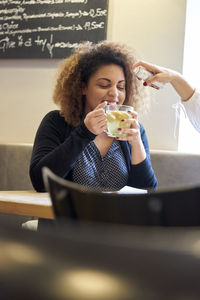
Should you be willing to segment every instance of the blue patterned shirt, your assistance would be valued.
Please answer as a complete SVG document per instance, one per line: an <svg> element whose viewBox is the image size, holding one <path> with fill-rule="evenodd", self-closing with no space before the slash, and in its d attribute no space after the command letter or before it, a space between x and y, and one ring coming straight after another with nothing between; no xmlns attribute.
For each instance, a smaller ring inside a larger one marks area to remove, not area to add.
<svg viewBox="0 0 200 300"><path fill-rule="evenodd" d="M102 191L110 191L119 190L127 184L128 178L128 171L126 163L125 158L120 145L118 141L114 140L106 155L103 158L100 153L100 152L93 141L90 142L79 157L72 172L73 181L79 184L101 190Z"/></svg>

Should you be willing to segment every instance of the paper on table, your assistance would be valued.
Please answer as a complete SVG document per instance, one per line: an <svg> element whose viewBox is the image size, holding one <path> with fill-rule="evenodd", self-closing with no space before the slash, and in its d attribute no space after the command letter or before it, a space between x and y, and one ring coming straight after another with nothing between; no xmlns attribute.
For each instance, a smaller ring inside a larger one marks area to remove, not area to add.
<svg viewBox="0 0 200 300"><path fill-rule="evenodd" d="M135 188L130 186L126 186L124 187L120 190L116 192L119 194L134 194L132 193L137 194L143 194L147 193L147 190Z"/></svg>
<svg viewBox="0 0 200 300"><path fill-rule="evenodd" d="M121 189L122 190L116 191L107 191L103 193L110 193L125 194L143 194L147 193L147 190L135 188L130 186L126 186Z"/></svg>

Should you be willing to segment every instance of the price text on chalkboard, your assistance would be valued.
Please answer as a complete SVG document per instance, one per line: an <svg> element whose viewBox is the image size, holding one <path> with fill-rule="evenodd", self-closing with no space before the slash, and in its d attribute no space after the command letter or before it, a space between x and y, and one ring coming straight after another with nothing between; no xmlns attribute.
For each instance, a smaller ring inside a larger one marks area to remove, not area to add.
<svg viewBox="0 0 200 300"><path fill-rule="evenodd" d="M81 41L88 41L97 42L106 39L108 4L108 0L0 0L0 58L63 58L68 56L71 52Z"/></svg>

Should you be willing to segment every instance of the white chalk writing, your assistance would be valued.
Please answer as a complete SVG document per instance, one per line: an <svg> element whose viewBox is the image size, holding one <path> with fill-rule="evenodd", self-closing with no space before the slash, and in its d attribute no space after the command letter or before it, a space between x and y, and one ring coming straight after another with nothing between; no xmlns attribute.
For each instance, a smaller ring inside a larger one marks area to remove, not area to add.
<svg viewBox="0 0 200 300"><path fill-rule="evenodd" d="M86 31L95 30L99 28L102 29L104 28L104 22L99 23L93 22L86 22L83 26L83 28L80 24L76 25L74 24L70 26L64 26L60 24L56 27L51 26L47 27L39 27L31 29L30 28L18 30L14 30L14 25L18 26L18 24L14 24L13 27L13 29L10 28L9 24L5 23L3 25L6 30L2 31L0 31L0 36L5 34L8 35L12 35L30 33L41 32L60 31L77 31L85 29ZM0 29L1 30L1 26Z"/></svg>
<svg viewBox="0 0 200 300"><path fill-rule="evenodd" d="M53 42L53 33L52 35L51 33L49 41L47 38L45 39L40 38L40 36L36 36L38 37L34 40L31 40L33 39L29 37L28 39L24 40L23 36L18 36L18 40L17 42L12 40L7 36L4 38L0 40L0 51L1 49L4 53L7 49L14 48L12 49L16 48L16 46L20 47L24 46L26 47L30 47L34 44L41 48L42 53L43 52L46 50L48 50L51 58L53 57L53 50L56 48L68 48L70 49L78 47L79 43L74 43L59 41L61 42Z"/></svg>
<svg viewBox="0 0 200 300"><path fill-rule="evenodd" d="M50 5L55 4L70 3L74 3L87 4L88 2L88 0L29 0L0 0L0 5L33 5L39 4L41 5L45 5L49 4Z"/></svg>
<svg viewBox="0 0 200 300"><path fill-rule="evenodd" d="M82 38L84 40L94 37L102 32L104 37L106 27L107 9L107 5L106 0L99 1L95 0L0 0L0 55L12 49L24 49L37 48L43 53L48 53L52 59L57 48L58 49L71 49L77 47ZM98 7L93 3L98 4Z"/></svg>
<svg viewBox="0 0 200 300"><path fill-rule="evenodd" d="M75 19L73 18L89 17L94 18L102 16L107 16L107 11L105 10L101 10L100 8L94 9L96 10L92 9L89 11L83 11L79 10L78 12L67 12L69 11L63 12L48 12L37 14L33 14L29 15L25 13L24 13L21 15L19 15L19 12L23 12L25 10L21 10L20 8L18 9L10 10L5 11L7 10L0 10L0 20L5 20L5 21L14 19L15 20L25 20L34 19L49 18L53 19L58 18L70 18ZM5 14L7 13L8 15L8 11L11 13L12 11L16 13L15 14L10 16Z"/></svg>

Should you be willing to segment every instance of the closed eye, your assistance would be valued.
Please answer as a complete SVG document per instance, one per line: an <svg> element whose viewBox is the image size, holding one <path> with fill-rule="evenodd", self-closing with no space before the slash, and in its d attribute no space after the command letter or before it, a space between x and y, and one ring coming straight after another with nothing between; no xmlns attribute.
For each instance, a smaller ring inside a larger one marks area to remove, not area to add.
<svg viewBox="0 0 200 300"><path fill-rule="evenodd" d="M107 85L99 84L98 86L102 88L109 88L110 86L111 85Z"/></svg>
<svg viewBox="0 0 200 300"><path fill-rule="evenodd" d="M125 90L125 87L123 86L118 86L117 88L120 90Z"/></svg>

